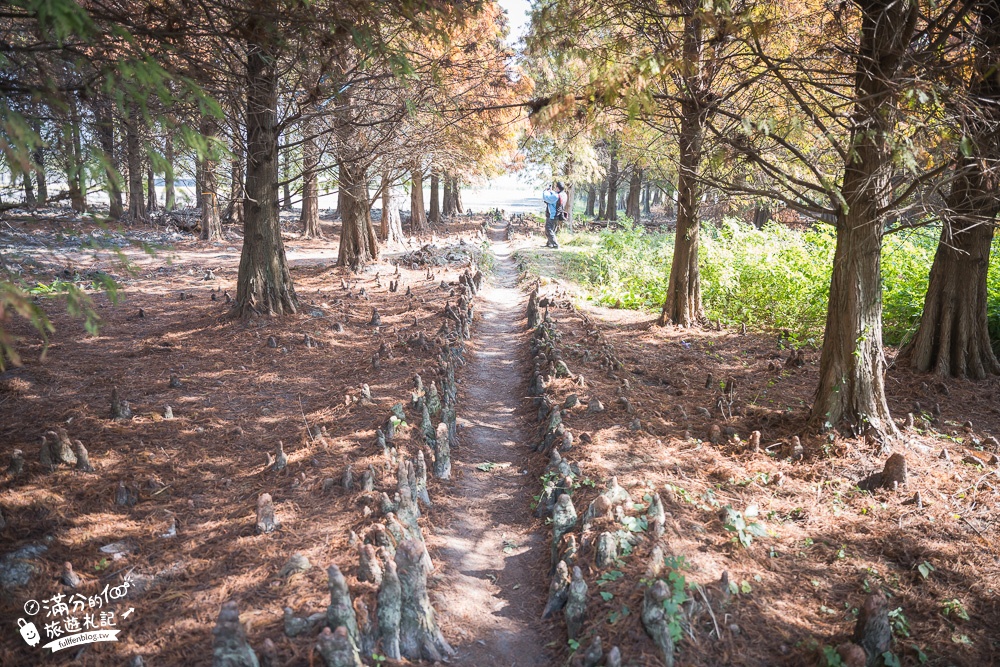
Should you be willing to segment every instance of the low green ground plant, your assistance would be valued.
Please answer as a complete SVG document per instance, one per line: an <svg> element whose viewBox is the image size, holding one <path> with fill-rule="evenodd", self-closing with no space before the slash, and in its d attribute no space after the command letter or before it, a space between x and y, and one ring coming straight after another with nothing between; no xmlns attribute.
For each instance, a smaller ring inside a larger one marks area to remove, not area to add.
<svg viewBox="0 0 1000 667"><path fill-rule="evenodd" d="M700 269L703 303L707 317L733 328L745 324L756 330L786 330L800 343L819 340L824 327L835 244L834 230L825 224L801 230L774 223L759 229L733 219L717 225L702 224L700 240ZM626 221L621 228L569 235L563 240L569 251L564 256L564 268L577 280L584 284L598 304L619 308L656 310L663 304L673 252L673 231L651 231ZM939 230L927 228L887 236L882 253L884 341L888 344L901 345L913 334L922 309ZM995 242L988 283L991 337L1000 343L1000 241Z"/></svg>

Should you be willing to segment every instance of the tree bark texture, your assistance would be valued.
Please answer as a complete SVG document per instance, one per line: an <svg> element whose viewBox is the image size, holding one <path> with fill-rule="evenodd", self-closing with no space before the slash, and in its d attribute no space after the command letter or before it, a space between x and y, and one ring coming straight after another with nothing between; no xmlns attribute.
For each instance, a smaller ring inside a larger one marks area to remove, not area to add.
<svg viewBox="0 0 1000 667"><path fill-rule="evenodd" d="M917 19L917 4L912 0L878 0L861 4L863 15L858 57L850 149L845 166L841 203L836 220L837 238L820 369L820 379L810 417L812 428L845 427L856 433L866 433L880 440L898 432L889 414L884 388L885 359L882 341L882 312L880 263L885 211L891 195L892 152L890 143L897 117L897 93L894 81Z"/></svg>
<svg viewBox="0 0 1000 667"><path fill-rule="evenodd" d="M202 160L202 171L204 182L202 205L201 240L216 241L222 239L222 228L218 204L218 191L216 173L217 164L214 158L215 142L217 138L218 128L216 122L211 117L205 117L202 122L201 132L209 144L209 151Z"/></svg>
<svg viewBox="0 0 1000 667"><path fill-rule="evenodd" d="M432 224L439 224L441 220L440 189L439 176L437 171L432 171L430 179L430 194L428 218Z"/></svg>
<svg viewBox="0 0 1000 667"><path fill-rule="evenodd" d="M1000 82L995 75L1000 62L1000 2L990 0L981 4L977 36L980 55L969 82L969 96L975 105L968 130L973 145L968 155L959 152L952 186L946 204L947 214L931 270L922 315L916 334L900 355L900 361L907 362L916 370L940 375L981 380L992 374L1000 374L1000 365L990 343L988 324L987 280L995 217L1000 210L997 172L1000 168L1000 139L995 132L1000 116Z"/></svg>
<svg viewBox="0 0 1000 667"><path fill-rule="evenodd" d="M22 182L24 191L25 203L30 206L36 205L36 200L32 182L30 172L26 171L22 175Z"/></svg>
<svg viewBox="0 0 1000 667"><path fill-rule="evenodd" d="M283 198L282 209L288 211L292 210L291 183L289 157L290 149L286 148L282 153L282 173L281 177Z"/></svg>
<svg viewBox="0 0 1000 667"><path fill-rule="evenodd" d="M303 145L303 189L300 222L303 227L303 237L308 238L322 238L323 235L319 219L318 188L319 148L315 139L312 135L316 133L308 122L303 130L306 135Z"/></svg>
<svg viewBox="0 0 1000 667"><path fill-rule="evenodd" d="M607 202L605 208L605 218L610 221L617 221L618 197L618 189L619 169L616 149L612 148L611 153L610 165L607 180Z"/></svg>
<svg viewBox="0 0 1000 667"><path fill-rule="evenodd" d="M98 115L96 129L99 144L104 155L104 172L106 183L105 187L109 198L109 219L118 220L124 215L121 187L121 181L117 166L118 162L114 136L113 103L109 100L103 99L98 102Z"/></svg>
<svg viewBox="0 0 1000 667"><path fill-rule="evenodd" d="M379 249L378 242L372 222L366 170L362 163L350 163L344 162L341 166L341 216L342 222L338 265L350 267L354 272L378 258Z"/></svg>
<svg viewBox="0 0 1000 667"><path fill-rule="evenodd" d="M422 168L419 163L414 165L411 171L411 226L414 231L422 231L426 224L426 216L423 195L423 173Z"/></svg>
<svg viewBox="0 0 1000 667"><path fill-rule="evenodd" d="M380 230L381 241L391 245L401 244L405 242L399 210L400 203L398 192L389 173L385 172L382 177L382 212Z"/></svg>
<svg viewBox="0 0 1000 667"><path fill-rule="evenodd" d="M461 194L461 178L458 176L454 176L452 184L452 194L454 201L455 213L460 215L465 213L464 207Z"/></svg>
<svg viewBox="0 0 1000 667"><path fill-rule="evenodd" d="M702 307L698 258L700 221L699 217L700 189L698 183L698 172L702 156L706 113L697 101L689 99L682 102L681 132L679 142L678 206L674 252L668 284L668 292L659 321L661 325L670 323L683 327L690 327L702 317Z"/></svg>
<svg viewBox="0 0 1000 667"><path fill-rule="evenodd" d="M67 179L69 186L69 194L73 211L82 212L86 211L86 186L82 145L81 126L82 120L80 116L78 103L75 94L70 94L69 99L71 122L69 130L71 136L70 157L67 170Z"/></svg>
<svg viewBox="0 0 1000 667"><path fill-rule="evenodd" d="M276 59L267 46L275 28L258 15L251 22L248 34L246 72L247 118L247 164L245 190L246 196L244 241L238 275L237 294L232 314L243 316L254 314L279 315L297 312L297 301L282 241L278 212L278 178L277 71Z"/></svg>
<svg viewBox="0 0 1000 667"><path fill-rule="evenodd" d="M143 190L143 177L141 143L139 124L141 120L138 110L132 107L126 119L126 158L128 170L128 188L129 218L132 223L143 223L147 221L147 213Z"/></svg>
<svg viewBox="0 0 1000 667"><path fill-rule="evenodd" d="M587 198L585 212L586 215L592 217L595 215L595 209L597 193L595 184L589 184L587 192Z"/></svg>
<svg viewBox="0 0 1000 667"><path fill-rule="evenodd" d="M642 174L641 169L633 164L632 173L629 184L629 188L626 206L626 215L631 218L634 222L639 223L641 216Z"/></svg>
<svg viewBox="0 0 1000 667"><path fill-rule="evenodd" d="M45 154L44 142L40 142L35 148L32 155L37 182L37 195L38 203L44 205L47 201L47 181L44 158ZM36 135L41 136L41 125L36 119L31 126Z"/></svg>
<svg viewBox="0 0 1000 667"><path fill-rule="evenodd" d="M445 171L443 182L442 215L446 218L453 216L455 214L455 210L452 175Z"/></svg>
<svg viewBox="0 0 1000 667"><path fill-rule="evenodd" d="M244 153L241 145L234 141L231 151L235 154L231 161L231 186L230 199L225 217L230 224L243 225L245 219L244 212L245 208L244 179Z"/></svg>
<svg viewBox="0 0 1000 667"><path fill-rule="evenodd" d="M147 211L151 212L157 210L158 206L155 184L155 175L153 166L151 161L147 161L147 183L146 187L147 195Z"/></svg>
<svg viewBox="0 0 1000 667"><path fill-rule="evenodd" d="M169 212L173 210L176 206L176 196L174 172L174 162L175 158L174 153L173 138L168 131L165 136L164 149L164 155L166 166L164 177L165 200L164 205L164 209Z"/></svg>

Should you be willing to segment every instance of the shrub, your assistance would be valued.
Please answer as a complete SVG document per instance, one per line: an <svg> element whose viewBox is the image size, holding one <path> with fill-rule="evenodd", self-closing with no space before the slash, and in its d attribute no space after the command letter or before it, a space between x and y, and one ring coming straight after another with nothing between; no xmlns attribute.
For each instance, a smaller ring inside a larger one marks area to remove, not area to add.
<svg viewBox="0 0 1000 667"><path fill-rule="evenodd" d="M759 330L786 330L801 341L821 336L825 322L830 277L835 249L834 228L823 224L804 231L773 223L760 230L735 220L727 220L718 226L702 225L700 240L700 269L703 303L707 317L733 327L743 324ZM590 287L594 299L603 306L656 310L664 302L673 252L673 232L645 230L626 219L622 228L574 236L568 243L581 251L569 260L568 270ZM939 229L929 228L891 235L885 239L882 256L884 341L888 344L901 345L912 335L919 320L938 237ZM989 317L991 340L1000 341L1000 239L994 241L988 285Z"/></svg>

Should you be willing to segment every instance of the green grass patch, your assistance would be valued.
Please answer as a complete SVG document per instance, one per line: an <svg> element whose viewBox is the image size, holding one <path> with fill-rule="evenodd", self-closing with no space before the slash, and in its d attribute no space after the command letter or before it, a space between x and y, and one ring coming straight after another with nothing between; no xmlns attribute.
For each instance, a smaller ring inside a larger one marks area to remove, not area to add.
<svg viewBox="0 0 1000 667"><path fill-rule="evenodd" d="M775 223L760 229L729 219L719 226L703 225L701 229L699 262L703 301L707 317L734 328L742 324L757 330L787 330L800 341L818 340L824 328L835 245L834 230L828 226L798 231ZM673 251L673 232L650 232L626 222L624 229L561 235L559 242L572 252L562 253L559 260L563 274L587 288L592 300L601 305L628 309L657 310L664 302ZM912 335L921 312L930 269L937 243L938 229L929 228L891 235L884 242L882 257L884 341L896 346ZM1000 342L1000 241L995 241L988 282L991 337Z"/></svg>

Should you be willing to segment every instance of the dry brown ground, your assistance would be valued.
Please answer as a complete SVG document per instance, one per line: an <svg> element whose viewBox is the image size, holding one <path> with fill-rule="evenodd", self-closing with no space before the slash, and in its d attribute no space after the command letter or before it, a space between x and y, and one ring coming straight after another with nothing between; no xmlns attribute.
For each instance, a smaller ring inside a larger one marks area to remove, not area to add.
<svg viewBox="0 0 1000 667"><path fill-rule="evenodd" d="M403 265L399 293L387 291L393 267L384 263L354 278L335 268L336 242L290 239L293 275L302 309L296 316L235 322L225 319L224 291L234 295L238 240L208 248L189 240L154 258L136 255L139 274L122 278L122 301L113 308L102 295L94 298L104 323L98 336L89 337L58 301L44 304L57 329L43 363L37 336L22 323L13 323L26 364L0 376L0 444L4 464L14 447L25 451L25 475L0 481L0 504L7 519L0 552L51 538L48 550L38 562L41 572L27 589L0 595L0 617L8 628L0 634L0 666L39 663L41 650L26 647L13 626L26 599L43 599L62 591L57 578L66 560L86 579L81 591L91 594L128 574L158 577L153 587L118 609L121 642L90 645L73 664L123 664L131 655L145 655L149 665L211 664L212 625L224 600L237 599L254 647L271 637L285 665L307 665L314 632L290 640L282 632L282 608L289 605L299 616L324 611L329 603L325 566L335 562L343 568L357 597L373 596L374 586L356 581L357 554L346 546L350 529L359 533L379 515L364 520L361 506L375 497L345 492L339 484L346 464L353 464L356 481L370 462L377 472L376 492L395 489L395 471L389 471L374 438L394 403L409 404L413 375L434 378L435 351L411 348L405 342L421 330L433 342L449 292L440 282L453 282L466 264L461 261L433 268L434 278ZM59 425L84 443L98 472L43 471L38 456L42 433ZM49 282L66 263L76 270L122 271L113 260L80 252L26 263L35 279ZM254 535L256 497L263 492L272 494L282 528L270 535ZM110 397L113 386L130 402L136 418L123 424L110 420ZM294 553L307 555L313 568L284 580L277 572ZM471 248L479 220L464 220L449 227L451 244L464 238ZM120 480L139 493L135 507L116 507L113 496ZM135 552L118 561L100 552L99 547L121 540L135 546ZM265 465L281 440L289 458L287 470L274 474ZM448 517L446 504L424 512L425 534ZM417 428L409 427L397 437L397 446L415 451ZM67 664L77 653L72 649L44 658L45 664ZM371 359L384 343L394 351L375 371ZM370 385L375 404L359 402L362 382ZM384 324L378 330L368 324L374 306ZM313 438L306 427L326 427L326 438ZM172 373L181 378L181 389L167 386ZM177 537L164 538L172 520L176 521ZM37 223L39 232L50 233L54 222ZM171 405L175 420L162 419L164 406ZM327 477L337 482L331 492L321 491ZM215 280L203 281L206 269L214 269ZM128 619L119 617L130 605L136 610ZM321 347L303 345L306 333ZM335 239L339 229L327 228L328 239Z"/></svg>
<svg viewBox="0 0 1000 667"><path fill-rule="evenodd" d="M654 315L589 306L579 296L579 287L558 278L544 279L541 293L560 297L550 313L561 335L559 345L573 375L584 375L586 389L569 379L556 380L550 388L555 404L576 393L582 402L562 418L577 440L566 458L579 462L586 481L574 494L574 504L581 515L609 476L616 475L643 513L648 494L659 491L668 512L667 531L661 542L668 556L685 558L684 576L717 597L723 572L742 591L715 609L715 623L703 607L685 619L690 625L678 651L678 665L820 665L818 645L835 645L850 639L857 611L867 592L881 589L909 624L909 636L898 635L894 647L904 666L920 664L919 650L931 665L990 665L1000 663L1000 605L997 590L1000 568L996 504L1000 482L996 465L977 466L963 461L968 452L991 458L987 437L1000 434L996 379L985 382L938 380L893 367L886 380L893 414L902 417L918 402L927 414L939 403L941 415L907 432L894 449L905 454L910 478L905 490L860 491L857 482L882 468L886 458L877 445L839 437L806 436L805 425L810 399L818 378L819 351L807 350L803 368L785 367L788 352L774 336L656 327ZM625 577L594 585L602 573L593 566L593 545L579 553L591 591L583 648L599 633L605 646L620 645L626 658L659 665L655 645L643 634L640 618L643 576L654 540L645 535L641 544L616 567ZM718 517L727 504L741 512L754 505L769 536L755 537L749 549L739 546ZM737 389L731 419L715 410L722 380L735 379ZM551 272L555 265L549 252L529 249L526 266ZM711 425L733 429L739 439L718 446L708 443ZM780 445L802 435L805 459L782 458ZM747 452L744 444L753 430L762 431L764 452ZM958 600L969 615L967 622L945 612L944 601ZM598 397L608 410L601 414L588 414L585 402ZM617 371L601 365L607 351L623 364ZM573 301L593 321L591 326L569 306ZM917 568L926 562L935 569L926 579ZM618 397L626 397L636 413L630 415ZM622 529L622 525L598 525L594 531ZM908 503L919 490L924 507ZM596 596L597 590L614 595L609 601ZM592 443L581 443L583 432L592 436ZM642 431L628 428L637 417Z"/></svg>
<svg viewBox="0 0 1000 667"><path fill-rule="evenodd" d="M354 593L371 597L374 588L353 578L357 560L347 545L348 530L363 530L362 494L342 492L338 483L347 462L359 473L370 461L379 473L377 490L394 486L373 439L393 402L408 402L411 376L432 371L431 353L409 350L403 341L415 331L436 332L447 292L438 285L457 274L438 268L434 281L404 267L401 293L387 293L389 267L365 274L343 291L340 271L329 267L337 244L289 240L302 313L282 320L226 321L224 303L210 301L210 289L235 291L235 242L208 249L189 241L178 243L173 260L140 257L140 275L124 279L123 301L116 308L97 298L105 324L98 337L88 337L56 302L45 305L58 328L44 363L31 331L18 324L26 366L0 375L0 453L22 448L28 462L24 476L0 479L0 504L9 524L0 534L1 552L53 536L32 587L0 598L0 665L37 665L40 654L20 641L13 626L24 600L54 595L62 561L73 561L90 593L130 572L161 577L147 593L129 602L136 612L122 623L121 643L91 646L73 664L123 664L130 655L143 654L151 665L209 664L212 626L223 600L237 598L254 647L271 637L286 665L308 665L312 635L289 639L282 633L281 608L288 605L301 615L324 610L328 602L324 566L335 561L344 568ZM693 616L678 653L678 665L815 665L813 642L835 645L849 637L865 589L883 589L909 622L911 637L896 639L903 664L917 664L916 645L933 665L989 665L1000 661L995 469L961 462L971 440L960 424L971 419L975 438L1000 435L994 383L935 381L894 368L887 381L894 415L940 403L941 416L897 446L909 463L910 481L905 491L860 492L855 485L886 459L875 445L805 436L803 461L706 442L710 424L733 428L744 442L752 430L762 431L764 448L800 435L817 374L818 352L808 351L804 368L785 368L785 352L771 336L656 328L650 315L585 307L597 326L589 328L571 309L552 309L571 371L586 377L586 390L565 379L553 384L554 396L600 397L608 411L591 416L583 405L570 411L566 424L578 438L571 454L586 480L573 498L581 514L607 477L616 474L638 504L655 489L667 504L666 550L689 564L682 574L714 596L723 571L743 590L716 612L716 622L703 610ZM648 538L617 568L625 577L599 585L591 551L580 552L591 590L585 637L600 632L606 648L617 644L632 664L658 664L655 649L640 627L641 578L652 543ZM98 473L44 472L38 462L40 435L60 424L88 447ZM755 504L769 533L742 549L722 527L718 509L728 504L741 511ZM442 499L422 519L432 547L463 501L432 481L431 499ZM274 496L282 529L270 535L253 535L254 503L262 491ZM720 380L737 379L733 418L702 414L698 408L713 410ZM65 265L90 266L83 252L28 267L48 281ZM108 419L112 386L131 402L137 418L126 424ZM284 580L276 574L292 553L304 553L314 567ZM266 470L266 456L281 440L290 459L289 470L276 475ZM582 358L604 344L625 367L610 371ZM104 561L98 547L125 539L137 547L126 559ZM135 507L117 508L112 499L119 480L139 491ZM959 599L971 620L943 614L943 601ZM386 341L395 355L375 371L370 358ZM548 624L553 647L565 647L565 631L559 619ZM362 381L371 385L375 405L357 403ZM523 466L535 473L545 464L526 449ZM377 332L366 324L374 305L386 324ZM310 437L305 425L327 427L325 444ZM522 584L544 592L545 571ZM67 664L75 653L45 657L44 664ZM411 312L402 293L408 283L416 293ZM447 584L445 568L431 584L437 591ZM634 416L615 400L622 393L636 410ZM916 569L926 561L935 568L926 580ZM903 504L919 490L925 507ZM301 342L307 333L323 346L309 349ZM183 388L168 388L170 373L179 375ZM337 480L337 488L322 494L325 478ZM178 536L161 538L174 519ZM97 267L114 272L114 263L103 259ZM458 231L471 241L475 224ZM461 636L458 628L444 627L450 639ZM161 419L168 403L177 419ZM342 334L331 327L349 316ZM218 280L201 280L210 267ZM628 429L637 417L643 430Z"/></svg>

